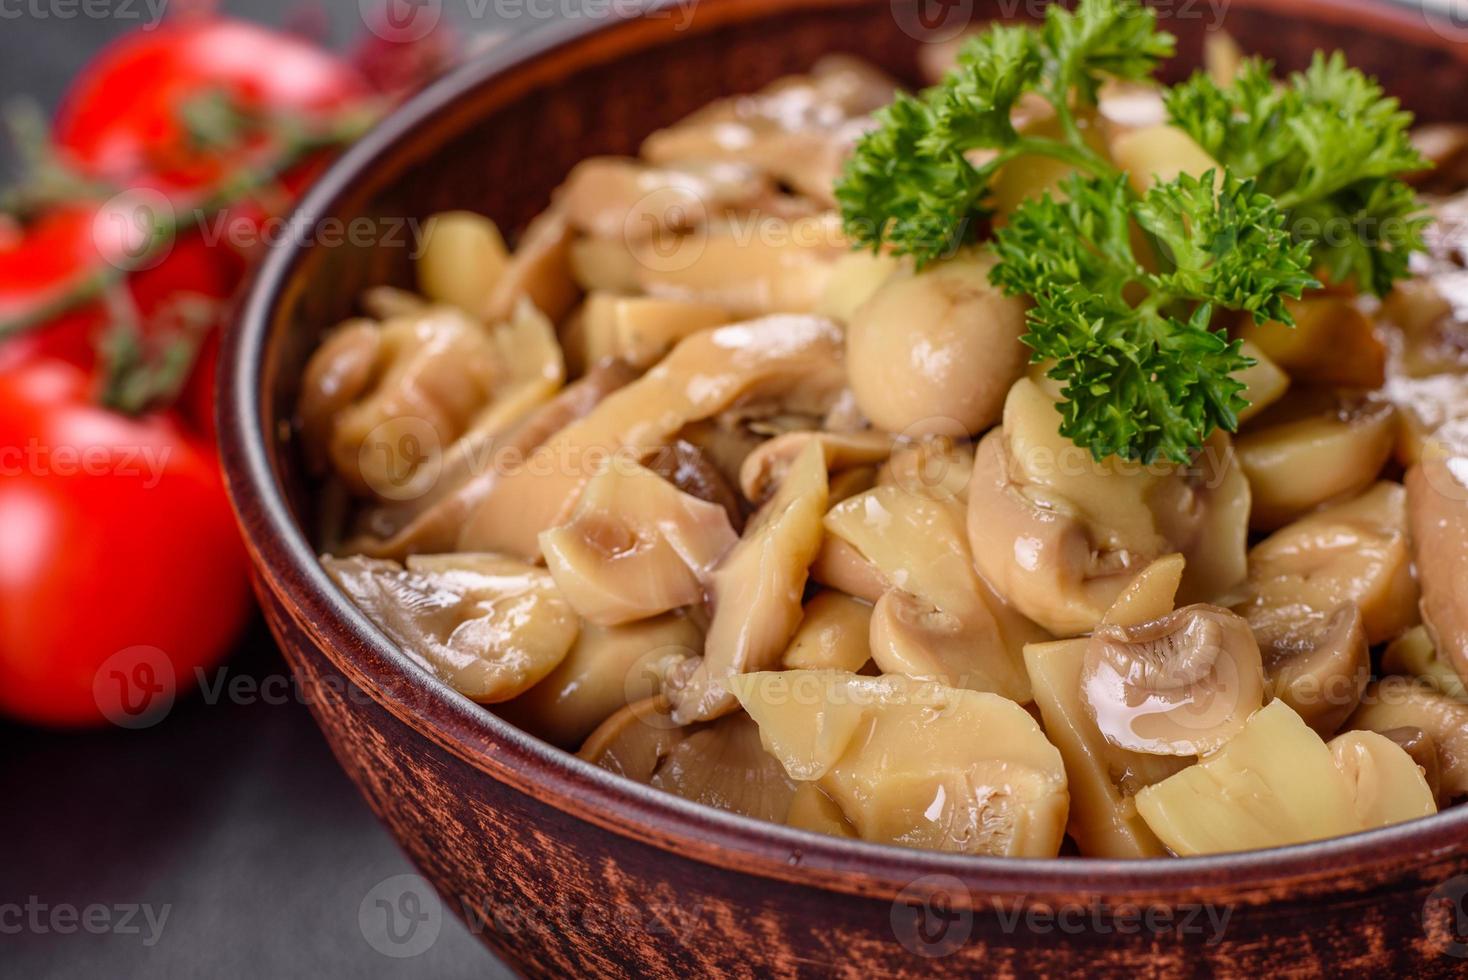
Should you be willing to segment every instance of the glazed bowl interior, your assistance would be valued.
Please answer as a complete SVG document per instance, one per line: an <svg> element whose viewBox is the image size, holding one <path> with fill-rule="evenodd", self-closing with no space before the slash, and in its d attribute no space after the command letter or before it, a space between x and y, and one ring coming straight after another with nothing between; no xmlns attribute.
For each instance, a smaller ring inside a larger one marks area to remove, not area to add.
<svg viewBox="0 0 1468 980"><path fill-rule="evenodd" d="M507 230L524 226L578 160L592 154L634 154L643 136L724 94L749 91L835 51L863 56L909 84L916 83L922 21L905 0L700 0L696 7L665 7L639 19L610 23L570 22L512 41L435 85L354 147L310 193L295 217L297 229L368 229L364 236L303 234L270 254L242 308L224 355L221 438L230 486L264 588L287 597L292 616L345 675L412 728L486 773L593 824L694 857L764 875L811 880L836 888L888 893L925 874L944 873L993 892L1021 889L1032 895L1092 894L1123 876L1134 891L1171 895L1206 883L1227 883L1242 895L1288 877L1303 887L1345 868L1368 869L1386 855L1444 847L1468 835L1468 807L1380 831L1266 852L1147 862L997 859L930 853L815 835L704 808L600 770L519 731L451 690L399 650L334 587L315 559L315 494L300 461L290 422L303 366L325 330L354 313L362 290L381 284L410 285L414 225L436 211L464 208L488 214ZM1164 27L1179 36L1179 55L1167 70L1176 79L1198 64L1204 35L1226 8L1226 27L1245 50L1266 55L1288 70L1303 66L1317 47L1340 48L1426 120L1442 120L1462 110L1443 95L1468 89L1468 48L1430 30L1420 14L1376 0L1234 0L1229 5L1170 5L1197 15L1164 17ZM979 1L975 17L1023 10L1026 4Z"/></svg>

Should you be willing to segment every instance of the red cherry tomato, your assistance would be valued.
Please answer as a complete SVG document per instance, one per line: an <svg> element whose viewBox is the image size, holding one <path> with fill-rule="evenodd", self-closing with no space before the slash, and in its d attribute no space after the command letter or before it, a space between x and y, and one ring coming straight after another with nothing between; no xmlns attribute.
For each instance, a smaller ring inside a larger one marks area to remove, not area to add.
<svg viewBox="0 0 1468 980"><path fill-rule="evenodd" d="M195 188L213 184L230 173L241 152L258 144L258 133L243 132L237 146L202 145L188 124L188 112L202 96L222 95L225 112L264 115L286 113L308 117L329 113L370 94L369 86L355 69L334 55L302 39L224 17L166 22L153 29L126 34L92 61L66 95L54 126L54 138L72 164L89 176L135 184L141 175L152 175L171 188Z"/></svg>
<svg viewBox="0 0 1468 980"><path fill-rule="evenodd" d="M215 664L228 652L251 606L245 557L211 450L167 413L132 420L93 405L88 373L61 361L41 360L0 373L0 572L0 712L25 721L66 727L111 721L126 726L194 682L194 668Z"/></svg>

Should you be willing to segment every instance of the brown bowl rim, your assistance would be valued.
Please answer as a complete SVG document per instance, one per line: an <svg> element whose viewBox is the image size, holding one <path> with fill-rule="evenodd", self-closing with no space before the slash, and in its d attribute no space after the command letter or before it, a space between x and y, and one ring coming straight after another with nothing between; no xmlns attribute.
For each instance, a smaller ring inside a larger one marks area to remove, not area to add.
<svg viewBox="0 0 1468 980"><path fill-rule="evenodd" d="M411 728L487 774L582 820L673 853L730 869L852 893L890 897L916 881L959 882L976 895L1037 899L1083 896L1177 899L1205 888L1223 888L1238 898L1314 890L1330 891L1334 881L1363 885L1360 873L1414 856L1421 860L1462 847L1468 835L1468 805L1430 818L1343 837L1266 850L1172 859L994 858L931 852L815 834L701 806L605 771L514 727L460 695L398 649L331 582L290 510L273 461L272 436L266 430L264 357L277 306L310 244L291 243L268 253L240 305L221 352L219 418L220 445L229 494L258 575L280 596L315 646L365 692ZM410 158L412 142L468 93L510 72L532 73L560 51L594 41L603 59L638 46L640 17L558 23L505 42L442 79L403 106L342 155L304 197L295 213L303 228L328 215L381 161ZM1315 21L1343 23L1436 46L1421 11L1370 0L1234 0L1238 7L1284 9ZM837 9L866 0L700 0L698 32L756 11Z"/></svg>

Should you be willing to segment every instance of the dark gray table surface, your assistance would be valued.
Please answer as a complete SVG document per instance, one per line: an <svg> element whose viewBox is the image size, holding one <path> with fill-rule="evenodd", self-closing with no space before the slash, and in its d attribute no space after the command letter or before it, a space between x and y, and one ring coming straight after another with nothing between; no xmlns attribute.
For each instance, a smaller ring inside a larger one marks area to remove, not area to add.
<svg viewBox="0 0 1468 980"><path fill-rule="evenodd" d="M244 703L181 702L164 722L151 730L60 734L0 724L0 978L395 977L454 978L509 976L456 919L446 915L430 948L408 958L384 955L406 951L386 943L373 910L374 887L400 888L413 869L337 767L303 704L291 696ZM84 61L105 41L140 23L131 16L56 15L79 7L26 1L0 6L0 101L26 94L51 107ZM227 666L230 675L280 682L288 671L266 630L257 623ZM496 17L496 4L446 0L443 10L471 31L528 29L536 24L524 16ZM362 24L357 0L333 0L318 7L338 43L359 34ZM229 12L276 24L302 5L295 0L232 0L221 5ZM109 0L93 10L145 12L161 0Z"/></svg>

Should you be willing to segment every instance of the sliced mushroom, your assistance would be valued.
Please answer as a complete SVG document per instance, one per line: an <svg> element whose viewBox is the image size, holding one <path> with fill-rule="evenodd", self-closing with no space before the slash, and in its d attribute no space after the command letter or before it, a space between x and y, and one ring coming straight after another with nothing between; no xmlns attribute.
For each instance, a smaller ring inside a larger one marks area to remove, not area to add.
<svg viewBox="0 0 1468 980"><path fill-rule="evenodd" d="M647 782L653 787L696 802L768 821L782 821L787 817L796 786L777 760L763 747L758 726L741 711L690 731L668 754L663 763Z"/></svg>
<svg viewBox="0 0 1468 980"><path fill-rule="evenodd" d="M1175 775L1137 793L1136 805L1147 825L1173 853L1184 856L1267 848L1350 834L1363 829L1355 811L1351 788L1325 743L1283 701L1275 701L1254 713L1240 732L1223 747Z"/></svg>
<svg viewBox="0 0 1468 980"><path fill-rule="evenodd" d="M1286 701L1320 736L1328 738L1336 732L1359 704L1371 674L1370 653L1359 609L1350 601L1335 610L1319 625L1279 639L1263 651L1268 696Z"/></svg>
<svg viewBox="0 0 1468 980"><path fill-rule="evenodd" d="M307 365L298 410L306 451L319 467L328 466L356 495L387 500L415 498L436 479L443 451L465 433L493 395L504 369L489 331L461 311L438 306L421 315L377 324L358 320L343 326L318 349Z"/></svg>
<svg viewBox="0 0 1468 980"><path fill-rule="evenodd" d="M1421 613L1435 649L1457 672L1459 681L1468 677L1468 455L1430 455L1406 474L1407 508L1410 525L1410 536L1421 593Z"/></svg>
<svg viewBox="0 0 1468 980"><path fill-rule="evenodd" d="M949 686L990 691L1023 703L1031 697L1021 657L1024 643L1044 638L1043 633L999 600L975 571L964 531L962 506L956 502L941 502L892 487L879 487L834 506L824 521L829 535L849 543L893 587L879 599L872 613L872 656L881 670L939 679Z"/></svg>
<svg viewBox="0 0 1468 980"><path fill-rule="evenodd" d="M807 76L784 77L757 93L717 100L673 127L652 133L642 145L642 156L655 164L714 158L731 159L751 164L808 196L832 207L835 203L832 191L848 146L867 125L868 114L891 101L896 84L880 71L851 57L837 55L819 60Z"/></svg>
<svg viewBox="0 0 1468 980"><path fill-rule="evenodd" d="M399 560L410 553L452 551L467 517L493 486L502 469L520 465L529 453L567 425L591 411L607 395L635 379L632 370L620 362L607 362L592 369L588 374L502 432L481 422L472 433L450 447L437 481L419 497L372 506L359 513L353 534L341 551Z"/></svg>
<svg viewBox="0 0 1468 980"><path fill-rule="evenodd" d="M875 253L868 251L854 251L835 259L816 313L844 323L850 323L855 313L900 267L899 261L886 253Z"/></svg>
<svg viewBox="0 0 1468 980"><path fill-rule="evenodd" d="M1372 829L1435 814L1437 810L1435 798L1422 770L1405 750L1392 740L1374 732L1351 731L1332 739L1328 744L1335 764L1345 777L1351 792L1355 814L1362 829Z"/></svg>
<svg viewBox="0 0 1468 980"><path fill-rule="evenodd" d="M1157 857L1165 854L1165 849L1138 814L1132 798L1139 789L1174 774L1189 760L1147 756L1118 748L1104 739L1080 698L1081 680L1088 640L1080 639L1027 645L1024 650L1025 662L1047 736L1056 746L1064 760L1071 800L1067 830L1085 856L1115 858Z"/></svg>
<svg viewBox="0 0 1468 980"><path fill-rule="evenodd" d="M702 449L683 439L677 439L652 455L646 462L647 467L685 493L723 508L736 532L742 530L744 521L741 504L737 494L723 474L710 460Z"/></svg>
<svg viewBox="0 0 1468 980"><path fill-rule="evenodd" d="M1042 857L1057 855L1063 837L1068 799L1062 758L1027 712L1007 699L988 693L953 689L896 675L872 679L834 671L790 671L746 674L730 684L760 729L762 741L794 780L816 784L862 839L971 854Z"/></svg>
<svg viewBox="0 0 1468 980"><path fill-rule="evenodd" d="M342 559L328 556L321 559L328 573L354 603L408 655L418 659L453 688L473 700L488 704L515 698L542 680L564 659L577 638L580 623L545 570L494 555L456 554L409 557L405 568L395 562L356 557Z"/></svg>
<svg viewBox="0 0 1468 980"><path fill-rule="evenodd" d="M1185 131L1164 122L1149 126L1122 130L1111 140L1110 149L1118 167L1127 172L1134 190L1141 196L1157 184L1172 181L1184 173L1199 179L1207 172L1222 173L1218 162Z"/></svg>
<svg viewBox="0 0 1468 980"><path fill-rule="evenodd" d="M716 565L738 540L722 507L691 497L646 468L618 458L588 484L570 521L540 534L539 543L549 571L572 608L589 622L610 626L646 618L702 601Z"/></svg>
<svg viewBox="0 0 1468 980"><path fill-rule="evenodd" d="M877 476L877 485L894 485L908 492L927 496L935 500L966 503L974 464L974 450L970 444L947 435L935 435L922 438L903 441L893 448L891 457L882 467Z"/></svg>
<svg viewBox="0 0 1468 980"><path fill-rule="evenodd" d="M765 442L747 456L740 469L740 487L746 499L757 504L772 496L794 462L810 444L815 443L821 447L828 473L832 475L842 470L885 461L892 450L893 440L889 435L877 432L842 433L819 431L797 431L783 434Z"/></svg>
<svg viewBox="0 0 1468 980"><path fill-rule="evenodd" d="M1024 304L991 284L988 277L995 260L989 252L974 252L933 264L918 272L893 274L852 316L847 333L847 365L851 388L864 415L879 428L904 435L951 434L953 425L973 436L998 422L1010 386L1023 375L1029 352L1020 339L1025 331Z"/></svg>
<svg viewBox="0 0 1468 980"><path fill-rule="evenodd" d="M632 250L638 264L638 281L642 290L655 297L714 305L728 310L735 316L760 316L779 313L812 313L819 307L839 257L850 249L833 212L793 220L757 213L743 219L711 222L706 228L670 243L649 241L633 243Z"/></svg>
<svg viewBox="0 0 1468 980"><path fill-rule="evenodd" d="M433 215L425 225L421 252L416 269L420 291L432 302L453 305L477 317L487 308L490 298L509 261L509 254L499 230L493 221L481 215L466 211L452 211Z"/></svg>
<svg viewBox="0 0 1468 980"><path fill-rule="evenodd" d="M1312 513L1267 538L1250 550L1246 600L1233 608L1249 622L1264 649L1310 646L1308 638L1342 603L1353 602L1360 610L1367 639L1372 645L1390 639L1416 623L1417 586L1412 577L1406 532L1406 493L1398 483L1381 482L1356 499Z"/></svg>
<svg viewBox="0 0 1468 980"><path fill-rule="evenodd" d="M568 221L575 229L601 239L630 239L655 238L692 229L729 210L746 207L771 191L770 182L752 167L739 163L715 161L704 163L685 162L676 167L655 167L634 159L613 157L590 157L577 164L558 193L558 203L564 210Z"/></svg>
<svg viewBox="0 0 1468 980"><path fill-rule="evenodd" d="M784 821L795 792L795 783L787 777L778 761L763 750L758 729L746 715L734 714L709 725L681 728L672 720L666 700L659 696L625 706L592 733L578 755L600 767L692 801L769 821Z"/></svg>
<svg viewBox="0 0 1468 980"><path fill-rule="evenodd" d="M798 458L775 496L756 513L744 536L715 569L710 590L713 615L706 639L704 658L687 663L688 669L669 676L668 695L679 723L714 719L738 707L727 685L736 675L777 666L802 616L801 602L810 566L822 541L821 520L827 506L827 478L821 447L813 442Z"/></svg>
<svg viewBox="0 0 1468 980"><path fill-rule="evenodd" d="M1290 377L1251 341L1245 341L1241 344L1240 353L1254 361L1253 365L1235 373L1233 377L1244 384L1244 390L1240 394L1249 404L1237 414L1240 423L1248 422L1279 401L1289 391Z"/></svg>
<svg viewBox="0 0 1468 980"><path fill-rule="evenodd" d="M774 399L795 409L827 409L843 385L839 329L829 321L811 317L772 317L701 332L683 341L670 355L640 379L606 398L586 417L570 425L534 450L519 466L504 468L464 525L458 543L461 550L494 550L535 558L539 554L538 534L565 520L586 482L611 455L641 460L669 443L690 423L710 418L736 405Z"/></svg>
<svg viewBox="0 0 1468 980"><path fill-rule="evenodd" d="M686 735L686 730L672 721L666 699L659 694L627 704L595 729L577 753L580 758L609 771L641 783L647 783L674 748Z"/></svg>
<svg viewBox="0 0 1468 980"><path fill-rule="evenodd" d="M1192 756L1214 751L1241 731L1250 715L1264 704L1264 678L1259 649L1246 622L1229 611L1214 606L1196 605L1182 608L1159 619L1133 626L1102 624L1088 642L1081 680L1082 701L1101 734L1113 745L1130 751L1169 756Z"/></svg>
<svg viewBox="0 0 1468 980"><path fill-rule="evenodd" d="M873 604L892 586L873 563L863 556L861 552L843 539L827 534L811 567L811 577L817 582L832 589L852 595Z"/></svg>
<svg viewBox="0 0 1468 980"><path fill-rule="evenodd" d="M1059 434L1060 418L1051 395L1030 378L1016 382L1006 403L1004 425L980 440L969 489L968 534L979 571L1005 599L1038 624L1060 637L1090 632L1137 574L1162 555L1181 552L1187 560L1181 591L1183 602L1220 597L1235 587L1244 575L1249 497L1247 483L1233 462L1227 439L1216 433L1190 469L1168 464L1145 466L1112 457L1098 462Z"/></svg>
<svg viewBox="0 0 1468 980"><path fill-rule="evenodd" d="M569 246L568 263L574 283L583 291L589 293L597 290L619 294L632 294L640 290L638 277L639 265L632 251L630 242L621 238L611 239L577 238Z"/></svg>
<svg viewBox="0 0 1468 980"><path fill-rule="evenodd" d="M1165 555L1154 561L1131 582L1103 616L1102 625L1133 627L1163 618L1173 611L1187 561L1181 554Z"/></svg>
<svg viewBox="0 0 1468 980"><path fill-rule="evenodd" d="M1438 752L1442 799L1455 800L1468 795L1468 704L1456 700L1415 679L1399 677L1386 677L1372 683L1363 697L1361 707L1348 719L1346 727L1383 733L1399 728L1412 727L1420 729L1430 737Z"/></svg>
<svg viewBox="0 0 1468 980"><path fill-rule="evenodd" d="M1378 733L1389 739L1406 751L1421 771L1439 808L1450 802L1443 797L1441 775L1441 764L1436 746L1431 737L1421 729L1411 726L1398 727Z"/></svg>
<svg viewBox="0 0 1468 980"><path fill-rule="evenodd" d="M571 274L570 251L573 233L562 210L553 207L532 221L521 236L508 264L497 281L484 310L485 319L495 321L507 318L523 299L527 299L554 322L558 322L574 307L579 291Z"/></svg>
<svg viewBox="0 0 1468 980"><path fill-rule="evenodd" d="M635 367L644 370L659 361L679 342L697 332L728 323L732 319L727 310L708 304L650 297L629 297L594 291L587 298L582 311L582 336L577 354L582 364L594 364L608 357L623 360Z"/></svg>
<svg viewBox="0 0 1468 980"><path fill-rule="evenodd" d="M857 832L842 812L839 806L814 783L799 783L792 798L785 822L791 827L853 839L859 838Z"/></svg>
<svg viewBox="0 0 1468 980"><path fill-rule="evenodd" d="M1253 505L1250 523L1255 530L1274 530L1328 501L1353 497L1372 484L1391 455L1395 439L1394 411L1389 402L1367 399L1332 399L1317 413L1304 405L1282 410L1280 405L1261 419L1262 427L1253 427L1238 437L1235 444L1240 462L1251 486ZM1300 478L1302 473L1310 474L1308 481Z"/></svg>
<svg viewBox="0 0 1468 980"><path fill-rule="evenodd" d="M1388 645L1382 657L1381 668L1383 674L1396 674L1421 679L1437 690L1455 699L1468 703L1468 688L1452 665L1445 659L1439 656L1433 640L1425 626L1417 626L1399 636Z"/></svg>
<svg viewBox="0 0 1468 980"><path fill-rule="evenodd" d="M1386 352L1371 320L1363 313L1354 296L1322 293L1285 301L1295 321L1292 328L1273 322L1258 324L1245 316L1235 332L1238 337L1255 345L1297 383L1348 388L1373 389L1380 387L1385 377Z"/></svg>
<svg viewBox="0 0 1468 980"><path fill-rule="evenodd" d="M582 625L578 638L563 661L540 682L520 696L497 707L501 717L551 743L575 751L596 728L624 706L657 695L661 679L677 662L701 653L702 633L687 616L671 614L623 626Z"/></svg>
<svg viewBox="0 0 1468 980"><path fill-rule="evenodd" d="M872 605L836 591L822 591L805 604L802 620L781 659L781 666L788 670L838 670L854 673L861 671L870 660L869 632L872 615Z"/></svg>

